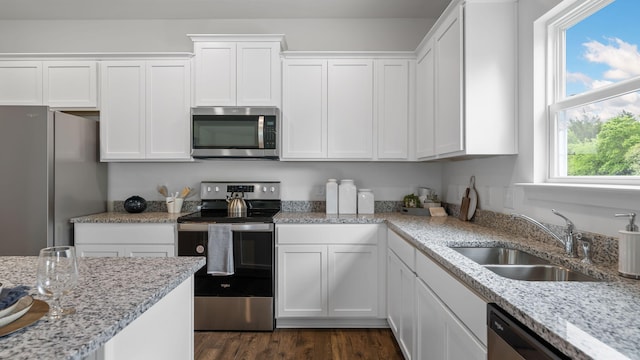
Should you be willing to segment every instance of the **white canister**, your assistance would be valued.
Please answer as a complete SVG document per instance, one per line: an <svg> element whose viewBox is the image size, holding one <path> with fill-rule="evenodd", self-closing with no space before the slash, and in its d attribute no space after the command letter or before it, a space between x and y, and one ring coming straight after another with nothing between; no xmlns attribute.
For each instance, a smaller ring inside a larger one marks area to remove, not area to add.
<svg viewBox="0 0 640 360"><path fill-rule="evenodd" d="M619 231L620 235L619 244L619 264L618 269L620 274L625 277L640 279L640 232L624 231Z"/></svg>
<svg viewBox="0 0 640 360"><path fill-rule="evenodd" d="M357 190L353 180L349 179L342 179L339 186L338 197L338 210L339 214L357 214Z"/></svg>
<svg viewBox="0 0 640 360"><path fill-rule="evenodd" d="M374 214L374 195L371 189L358 189L358 214Z"/></svg>
<svg viewBox="0 0 640 360"><path fill-rule="evenodd" d="M325 192L326 196L326 214L338 214L338 184L336 179L328 179L326 186Z"/></svg>

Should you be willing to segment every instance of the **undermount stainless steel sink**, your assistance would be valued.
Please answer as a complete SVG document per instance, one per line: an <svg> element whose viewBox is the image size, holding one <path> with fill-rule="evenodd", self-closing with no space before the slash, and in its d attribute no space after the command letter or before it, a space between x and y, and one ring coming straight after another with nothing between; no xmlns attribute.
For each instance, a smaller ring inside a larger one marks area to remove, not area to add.
<svg viewBox="0 0 640 360"><path fill-rule="evenodd" d="M511 279L529 281L575 281L590 282L600 281L600 280L585 274L564 268L565 267L554 265L485 265L486 268L501 276Z"/></svg>
<svg viewBox="0 0 640 360"><path fill-rule="evenodd" d="M517 249L500 247L457 247L452 249L458 252L476 262L482 265L517 265L521 264L525 265L544 264L550 264L550 262L537 256L531 254Z"/></svg>
<svg viewBox="0 0 640 360"><path fill-rule="evenodd" d="M585 274L556 265L551 264L549 261L521 250L503 247L452 247L451 249L458 252L497 274L504 277L516 280L531 281L600 281L600 280Z"/></svg>

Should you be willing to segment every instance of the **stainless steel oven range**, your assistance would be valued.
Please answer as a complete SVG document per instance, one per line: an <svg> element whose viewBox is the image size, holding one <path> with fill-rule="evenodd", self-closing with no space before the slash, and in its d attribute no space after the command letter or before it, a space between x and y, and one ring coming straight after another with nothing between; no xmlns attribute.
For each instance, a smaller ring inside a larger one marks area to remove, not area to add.
<svg viewBox="0 0 640 360"><path fill-rule="evenodd" d="M178 218L178 256L207 256L207 265L195 273L194 324L195 330L227 330L270 331L274 329L274 269L275 235L273 217L281 209L280 182L210 182L201 182L200 194L202 201L200 211ZM237 211L238 199L243 201L246 211ZM234 205L233 212L228 206L232 201ZM217 271L221 265L224 271ZM213 263L222 261L222 265Z"/></svg>

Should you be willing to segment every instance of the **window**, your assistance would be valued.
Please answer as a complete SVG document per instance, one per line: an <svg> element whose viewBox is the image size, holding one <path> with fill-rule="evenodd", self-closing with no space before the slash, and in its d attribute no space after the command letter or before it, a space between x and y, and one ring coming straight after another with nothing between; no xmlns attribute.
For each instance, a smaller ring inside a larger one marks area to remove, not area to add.
<svg viewBox="0 0 640 360"><path fill-rule="evenodd" d="M547 96L550 142L549 181L564 182L619 183L639 184L640 180L640 53L637 48L640 43L640 32L637 25L637 19L640 15L640 0L588 0L577 2L549 23L548 32L548 86Z"/></svg>

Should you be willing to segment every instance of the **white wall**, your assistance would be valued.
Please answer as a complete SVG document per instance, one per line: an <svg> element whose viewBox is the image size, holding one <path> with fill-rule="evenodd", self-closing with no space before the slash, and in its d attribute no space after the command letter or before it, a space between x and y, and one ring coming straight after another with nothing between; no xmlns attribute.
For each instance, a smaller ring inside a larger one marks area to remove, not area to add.
<svg viewBox="0 0 640 360"><path fill-rule="evenodd" d="M187 185L199 190L200 181L282 181L282 200L324 200L324 189L327 178L354 179L357 188L369 188L373 190L376 200L401 201L403 196L416 191L418 186L428 186L441 195L440 180L441 164L411 163L293 162L242 160L206 160L192 163L109 163L109 200L123 200L133 195L139 195L148 200L163 200L156 190L157 185L166 184L170 192L178 191Z"/></svg>
<svg viewBox="0 0 640 360"><path fill-rule="evenodd" d="M0 21L0 53L119 52L192 52L193 46L186 34L215 34L219 33L258 34L268 33L285 35L290 50L414 50L422 38L435 21L434 19L266 19L258 20L237 19L233 20L89 20L39 21Z"/></svg>
<svg viewBox="0 0 640 360"><path fill-rule="evenodd" d="M551 213L550 209L554 208L566 215L573 221L578 229L618 237L617 230L624 229L625 221L621 219L614 220L613 214L617 212L640 212L640 196L637 191L629 190L562 188L551 189L539 188L533 189L515 185L519 183L529 183L540 180L543 176L540 168L545 156L546 146L541 125L544 121L544 107L540 106L542 78L539 72L540 59L534 59L534 21L561 2L560 0L519 1L519 4L519 129L519 155L503 157L470 160L445 163L443 167L442 181L447 200L459 202L460 192L468 182L470 176L475 174L479 195L479 203L481 208L507 213L519 212L527 214L545 222L561 225L565 222Z"/></svg>

